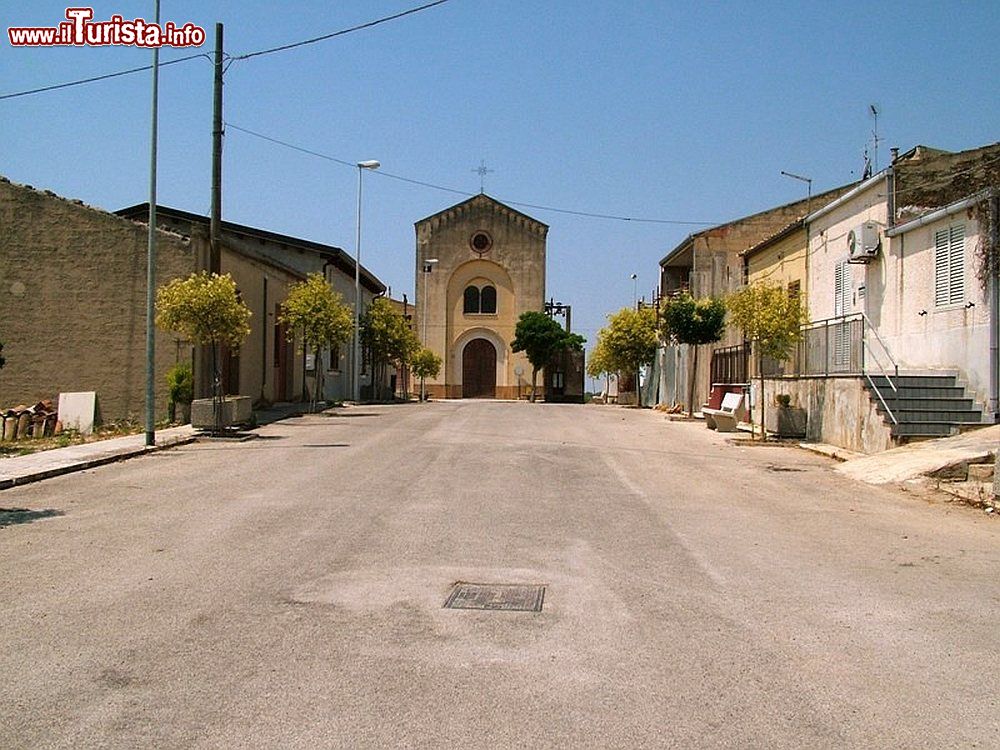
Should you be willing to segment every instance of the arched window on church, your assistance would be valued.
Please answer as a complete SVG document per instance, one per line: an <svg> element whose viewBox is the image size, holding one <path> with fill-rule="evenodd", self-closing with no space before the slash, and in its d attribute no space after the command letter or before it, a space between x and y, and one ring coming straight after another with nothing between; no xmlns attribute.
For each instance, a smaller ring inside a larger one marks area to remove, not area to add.
<svg viewBox="0 0 1000 750"><path fill-rule="evenodd" d="M481 313L488 314L495 314L497 311L497 292L495 287L491 286L486 286L481 289Z"/></svg>
<svg viewBox="0 0 1000 750"><path fill-rule="evenodd" d="M474 286L468 286L464 292L464 303L463 312L466 314L478 314L481 310L481 299L480 290Z"/></svg>

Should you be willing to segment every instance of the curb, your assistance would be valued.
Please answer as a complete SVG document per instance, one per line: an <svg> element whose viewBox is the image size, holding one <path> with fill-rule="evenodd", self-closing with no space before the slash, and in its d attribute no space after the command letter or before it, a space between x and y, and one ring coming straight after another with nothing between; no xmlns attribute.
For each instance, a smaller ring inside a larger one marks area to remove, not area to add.
<svg viewBox="0 0 1000 750"><path fill-rule="evenodd" d="M194 442L198 437L193 435L179 438L154 446L144 446L134 449L125 449L119 452L50 469L42 470L8 479L0 480L0 491L67 474L74 473L105 465L122 461L139 456Z"/></svg>

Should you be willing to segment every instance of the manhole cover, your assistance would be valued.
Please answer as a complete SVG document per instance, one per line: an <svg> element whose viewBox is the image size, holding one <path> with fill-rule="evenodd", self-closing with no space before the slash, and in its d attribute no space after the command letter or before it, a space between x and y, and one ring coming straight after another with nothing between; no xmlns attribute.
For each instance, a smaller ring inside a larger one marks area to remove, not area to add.
<svg viewBox="0 0 1000 750"><path fill-rule="evenodd" d="M520 584L484 584L460 582L455 584L444 605L445 608L464 609L541 612L545 591L544 585Z"/></svg>

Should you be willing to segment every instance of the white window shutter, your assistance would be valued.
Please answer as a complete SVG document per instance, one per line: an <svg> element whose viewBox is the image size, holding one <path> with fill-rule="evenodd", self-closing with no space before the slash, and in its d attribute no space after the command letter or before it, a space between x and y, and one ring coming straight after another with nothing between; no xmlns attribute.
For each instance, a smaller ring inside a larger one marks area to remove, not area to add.
<svg viewBox="0 0 1000 750"><path fill-rule="evenodd" d="M956 225L951 227L950 238L949 267L949 304L961 304L965 296L965 272L964 241L965 225Z"/></svg>
<svg viewBox="0 0 1000 750"><path fill-rule="evenodd" d="M934 236L934 305L939 307L962 303L965 295L965 269L964 242L965 228L964 224L957 224L948 228L937 231Z"/></svg>

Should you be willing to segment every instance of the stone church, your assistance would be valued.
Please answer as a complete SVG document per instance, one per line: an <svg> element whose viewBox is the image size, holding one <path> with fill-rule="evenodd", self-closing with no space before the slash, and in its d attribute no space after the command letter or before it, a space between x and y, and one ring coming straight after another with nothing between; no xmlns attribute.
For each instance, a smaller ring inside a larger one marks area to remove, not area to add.
<svg viewBox="0 0 1000 750"><path fill-rule="evenodd" d="M524 354L510 351L518 317L525 311L541 311L544 305L547 225L513 209L482 193L416 223L416 306L418 332L425 345L443 359L439 378L426 384L431 398L518 398L530 391L531 366Z"/></svg>

